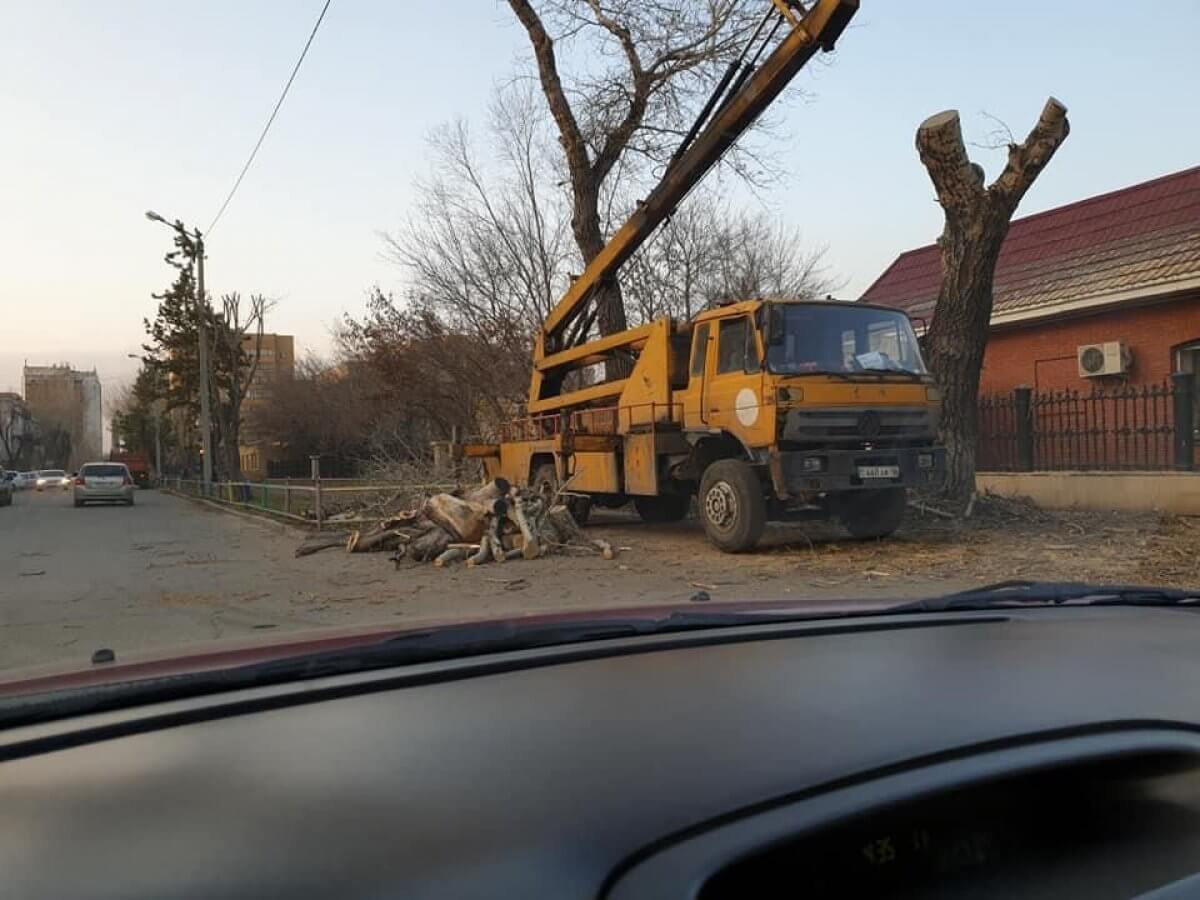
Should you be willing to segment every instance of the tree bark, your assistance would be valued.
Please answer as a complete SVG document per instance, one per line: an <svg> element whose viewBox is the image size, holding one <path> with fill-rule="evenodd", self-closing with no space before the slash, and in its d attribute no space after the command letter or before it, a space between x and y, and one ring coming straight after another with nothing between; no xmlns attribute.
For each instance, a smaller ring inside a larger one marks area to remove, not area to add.
<svg viewBox="0 0 1200 900"><path fill-rule="evenodd" d="M943 395L939 437L947 449L947 478L943 490L959 509L965 509L975 488L975 457L978 435L977 396L993 304L993 283L996 263L1012 217L1023 196L1070 132L1065 107L1051 96L1024 143L1009 145L1008 161L1001 175L985 188L983 169L970 161L965 150L957 110L943 111L928 118L918 127L915 146L933 184L945 215L943 232L938 241L942 266L942 281L926 343L928 363Z"/></svg>

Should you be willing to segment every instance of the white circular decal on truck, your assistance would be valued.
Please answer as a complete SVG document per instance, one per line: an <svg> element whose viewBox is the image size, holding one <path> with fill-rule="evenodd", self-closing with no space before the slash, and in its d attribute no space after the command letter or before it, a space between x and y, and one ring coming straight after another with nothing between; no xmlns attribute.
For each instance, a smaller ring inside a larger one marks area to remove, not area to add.
<svg viewBox="0 0 1200 900"><path fill-rule="evenodd" d="M738 420L743 426L749 427L754 425L758 417L759 407L758 398L755 392L748 388L743 388L737 393L735 401L735 413Z"/></svg>

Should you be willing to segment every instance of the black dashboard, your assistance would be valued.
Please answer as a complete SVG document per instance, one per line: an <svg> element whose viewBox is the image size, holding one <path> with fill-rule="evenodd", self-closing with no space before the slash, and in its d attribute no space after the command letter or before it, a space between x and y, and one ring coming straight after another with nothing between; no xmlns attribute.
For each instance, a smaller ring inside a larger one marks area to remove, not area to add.
<svg viewBox="0 0 1200 900"><path fill-rule="evenodd" d="M697 898L829 896L1128 897L1174 884L1172 896L1192 896L1200 860L1200 618L1192 609L1075 608L885 616L628 638L357 674L145 706L0 732L0 869L6 897L524 897Z"/></svg>

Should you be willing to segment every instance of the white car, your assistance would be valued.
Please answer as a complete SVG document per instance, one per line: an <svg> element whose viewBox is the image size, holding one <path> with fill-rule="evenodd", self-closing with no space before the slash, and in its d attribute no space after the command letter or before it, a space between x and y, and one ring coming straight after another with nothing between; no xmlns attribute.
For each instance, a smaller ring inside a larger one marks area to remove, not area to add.
<svg viewBox="0 0 1200 900"><path fill-rule="evenodd" d="M42 491L49 489L58 488L65 491L71 486L71 479L64 470L42 470L37 473L35 485L37 491Z"/></svg>
<svg viewBox="0 0 1200 900"><path fill-rule="evenodd" d="M25 490L34 488L39 473L32 471L19 472L13 482L15 490Z"/></svg>
<svg viewBox="0 0 1200 900"><path fill-rule="evenodd" d="M80 507L89 502L118 502L130 506L134 505L134 493L136 488L129 470L124 463L102 462L93 462L82 465L74 481L73 499L75 507Z"/></svg>

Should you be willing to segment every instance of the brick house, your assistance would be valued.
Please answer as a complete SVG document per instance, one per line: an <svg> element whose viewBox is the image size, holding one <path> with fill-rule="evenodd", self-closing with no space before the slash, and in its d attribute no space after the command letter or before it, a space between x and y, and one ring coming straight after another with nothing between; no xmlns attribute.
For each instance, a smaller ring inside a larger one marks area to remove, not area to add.
<svg viewBox="0 0 1200 900"><path fill-rule="evenodd" d="M1200 166L1015 220L1001 250L995 274L992 327L982 372L981 393L1007 393L1020 384L1040 392L1163 385L1173 373L1186 372L1200 379ZM940 282L940 257L933 244L901 254L864 293L861 300L902 308L914 318L918 333L931 317Z"/></svg>

